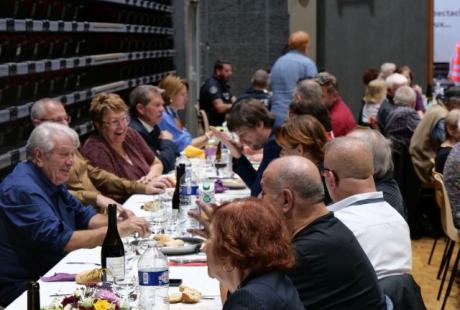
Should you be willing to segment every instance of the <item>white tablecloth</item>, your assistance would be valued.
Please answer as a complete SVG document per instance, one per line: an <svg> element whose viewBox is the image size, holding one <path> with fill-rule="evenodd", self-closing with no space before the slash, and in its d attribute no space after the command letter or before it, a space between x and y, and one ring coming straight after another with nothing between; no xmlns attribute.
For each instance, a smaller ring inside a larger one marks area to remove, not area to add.
<svg viewBox="0 0 460 310"><path fill-rule="evenodd" d="M183 280L183 284L197 289L205 295L214 299L201 300L199 303L190 305L182 303L169 305L171 310L188 309L201 309L205 310L218 309L222 309L218 281L209 277L207 273L207 267L196 266L192 267L178 267L174 266L170 268L170 278L179 278ZM100 247L92 249L82 249L71 252L65 257L55 266L46 273L45 276L51 276L57 273L76 273L97 267L96 263L100 263ZM45 282L39 281L40 285L40 298L42 307L50 304L55 297L49 296L55 294L72 294L78 286L75 282ZM133 195L125 202L124 207L133 211L136 215L148 217L150 213L145 211L140 208L143 202L154 199L153 195ZM215 196L219 200L228 200L248 196L250 193L247 188L242 190L232 190ZM6 308L8 310L23 310L27 309L27 292L25 292ZM89 264L68 264L68 262L84 262ZM174 292L178 288L170 288L170 293ZM61 299L64 297L57 297Z"/></svg>

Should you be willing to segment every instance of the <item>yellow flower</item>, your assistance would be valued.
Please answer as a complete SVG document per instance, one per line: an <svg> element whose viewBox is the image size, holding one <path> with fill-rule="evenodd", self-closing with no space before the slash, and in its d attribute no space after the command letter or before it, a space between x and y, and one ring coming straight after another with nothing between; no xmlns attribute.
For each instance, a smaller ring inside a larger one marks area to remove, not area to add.
<svg viewBox="0 0 460 310"><path fill-rule="evenodd" d="M111 308L111 304L106 300L99 299L94 303L93 308L94 306L94 310L109 310Z"/></svg>

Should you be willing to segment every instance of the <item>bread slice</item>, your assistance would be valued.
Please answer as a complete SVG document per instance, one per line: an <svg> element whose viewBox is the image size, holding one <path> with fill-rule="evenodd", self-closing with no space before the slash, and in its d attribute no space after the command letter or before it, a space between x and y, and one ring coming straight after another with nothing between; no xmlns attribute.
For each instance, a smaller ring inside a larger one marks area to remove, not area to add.
<svg viewBox="0 0 460 310"><path fill-rule="evenodd" d="M196 289L185 286L180 286L179 289L182 293L182 302L184 303L188 303L192 304L197 303L201 300L202 296L202 293L197 290Z"/></svg>
<svg viewBox="0 0 460 310"><path fill-rule="evenodd" d="M169 303L171 304L180 303L182 300L182 294L183 296L182 292L175 292L177 293L173 293L169 295Z"/></svg>
<svg viewBox="0 0 460 310"><path fill-rule="evenodd" d="M94 268L94 269L82 271L76 275L76 283L79 284L88 284L97 283L102 281L102 273L103 275L102 269L98 268Z"/></svg>

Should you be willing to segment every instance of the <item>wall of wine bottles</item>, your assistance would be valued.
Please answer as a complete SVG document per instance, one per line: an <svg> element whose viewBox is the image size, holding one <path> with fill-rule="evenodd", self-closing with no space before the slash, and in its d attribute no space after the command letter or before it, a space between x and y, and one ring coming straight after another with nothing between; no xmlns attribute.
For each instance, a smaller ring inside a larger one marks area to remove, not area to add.
<svg viewBox="0 0 460 310"><path fill-rule="evenodd" d="M66 104L66 109L72 119L71 126L84 138L94 129L88 115L89 103L94 96L102 92L116 92L126 99L131 89L140 84L155 84L170 72L174 72L174 30L172 20L173 10L171 0L1 0L0 6L0 178L10 171L18 161L25 159L25 143L33 127L30 121L30 109L34 102L45 97L55 98Z"/></svg>

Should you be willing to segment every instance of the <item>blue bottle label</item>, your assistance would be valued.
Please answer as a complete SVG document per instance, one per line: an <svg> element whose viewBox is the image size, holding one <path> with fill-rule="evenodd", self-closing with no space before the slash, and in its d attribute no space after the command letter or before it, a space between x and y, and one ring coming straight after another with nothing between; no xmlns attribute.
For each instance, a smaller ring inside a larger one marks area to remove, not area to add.
<svg viewBox="0 0 460 310"><path fill-rule="evenodd" d="M139 271L138 273L139 285L146 286L160 286L169 285L169 274L168 270L161 270L159 271L151 271L145 272Z"/></svg>

